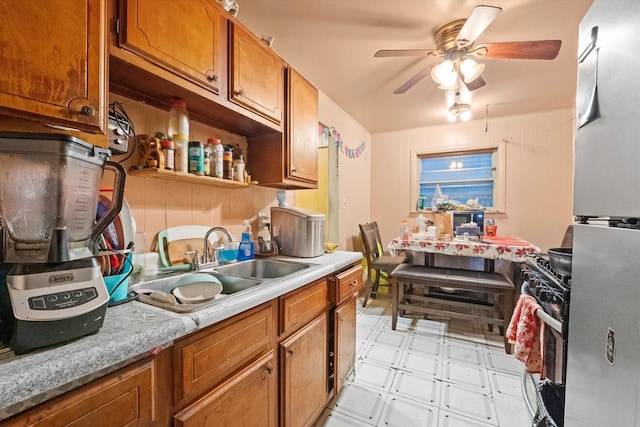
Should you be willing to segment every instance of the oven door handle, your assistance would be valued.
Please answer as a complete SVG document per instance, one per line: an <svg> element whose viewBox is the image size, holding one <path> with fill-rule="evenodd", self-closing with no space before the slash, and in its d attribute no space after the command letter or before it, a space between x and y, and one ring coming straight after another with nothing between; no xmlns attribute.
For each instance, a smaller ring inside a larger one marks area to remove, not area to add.
<svg viewBox="0 0 640 427"><path fill-rule="evenodd" d="M540 308L536 310L536 314L538 318L555 330L562 335L562 323L552 317L546 313L543 309ZM521 294L525 294L528 295L533 296L533 294L529 289L529 285L526 281L522 283L521 290Z"/></svg>

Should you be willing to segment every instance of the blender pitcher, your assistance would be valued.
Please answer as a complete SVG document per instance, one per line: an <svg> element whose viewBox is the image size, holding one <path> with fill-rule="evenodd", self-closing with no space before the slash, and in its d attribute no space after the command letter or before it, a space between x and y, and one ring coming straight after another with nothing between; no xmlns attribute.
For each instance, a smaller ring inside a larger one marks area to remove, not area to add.
<svg viewBox="0 0 640 427"><path fill-rule="evenodd" d="M3 166L0 175L0 216L5 234L4 263L55 263L94 256L95 240L118 214L122 205L125 171L119 164L107 161L109 154L108 150L92 146L71 136L49 134L0 133L0 162ZM113 200L110 210L95 224L95 217L103 168L113 169L115 173Z"/></svg>

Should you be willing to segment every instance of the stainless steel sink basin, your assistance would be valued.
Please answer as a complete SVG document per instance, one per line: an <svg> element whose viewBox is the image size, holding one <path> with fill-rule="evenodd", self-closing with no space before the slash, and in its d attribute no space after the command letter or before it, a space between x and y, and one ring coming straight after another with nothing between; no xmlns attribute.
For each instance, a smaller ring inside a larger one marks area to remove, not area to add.
<svg viewBox="0 0 640 427"><path fill-rule="evenodd" d="M300 263L268 259L255 259L251 260L245 261L236 264L232 264L216 267L215 271L236 276L247 277L261 279L268 279L281 278L305 269L311 266L311 264Z"/></svg>
<svg viewBox="0 0 640 427"><path fill-rule="evenodd" d="M230 294L254 287L263 281L254 278L242 277L214 271L208 271L206 272L198 272L212 275L220 281L223 287L222 294ZM181 274L157 278L130 286L129 290L138 292L142 290L157 290L170 293L178 279L192 273L185 273Z"/></svg>

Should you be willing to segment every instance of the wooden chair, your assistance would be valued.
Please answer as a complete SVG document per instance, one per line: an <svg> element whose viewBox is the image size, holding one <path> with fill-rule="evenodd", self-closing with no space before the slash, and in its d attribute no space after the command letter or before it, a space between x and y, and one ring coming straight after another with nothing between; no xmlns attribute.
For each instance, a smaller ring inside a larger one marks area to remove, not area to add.
<svg viewBox="0 0 640 427"><path fill-rule="evenodd" d="M397 266L409 260L410 255L404 254L400 256L393 256L384 252L377 224L376 222L372 222L359 225L364 251L364 257L366 262L367 278L364 293L363 307L365 307L369 298L375 298L380 285L389 286L390 274Z"/></svg>

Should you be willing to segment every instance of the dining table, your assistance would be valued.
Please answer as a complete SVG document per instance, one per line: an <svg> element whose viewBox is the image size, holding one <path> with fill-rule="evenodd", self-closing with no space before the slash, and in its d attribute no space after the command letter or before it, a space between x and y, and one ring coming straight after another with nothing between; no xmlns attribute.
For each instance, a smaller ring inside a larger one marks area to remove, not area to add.
<svg viewBox="0 0 640 427"><path fill-rule="evenodd" d="M488 272L495 272L495 260L502 260L514 262L524 262L530 255L541 252L540 248L521 238L514 236L478 236L473 239L456 238L452 239L432 239L410 235L406 238L398 237L391 240L388 246L389 251L393 256L406 251L427 253L426 261L427 265L434 265L434 258L436 254L480 258L484 258L484 270Z"/></svg>

